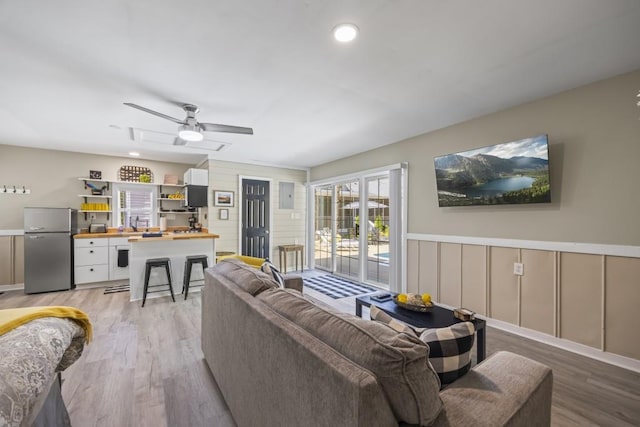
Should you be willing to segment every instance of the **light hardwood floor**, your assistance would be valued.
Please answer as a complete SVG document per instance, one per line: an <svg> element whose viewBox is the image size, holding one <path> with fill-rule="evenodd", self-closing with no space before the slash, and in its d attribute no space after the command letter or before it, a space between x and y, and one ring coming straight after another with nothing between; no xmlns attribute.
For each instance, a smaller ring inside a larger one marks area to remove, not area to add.
<svg viewBox="0 0 640 427"><path fill-rule="evenodd" d="M0 296L0 308L46 305L67 305L80 308L90 315L94 328L94 339L77 362L63 373L63 394L74 426L191 426L235 426L234 422L215 382L205 363L200 347L200 293L192 293L187 301L178 296L174 304L169 297L148 300L144 309L137 303L130 303L128 292L104 295L101 288L35 295L25 295L20 291L9 291ZM554 387L552 422L553 426L625 426L640 425L640 374L612 366L494 329L487 330L487 354L502 350L508 350L527 356L551 366L554 373ZM354 297L334 300L311 290L306 290L307 294L332 305L341 310L353 313L355 309Z"/></svg>

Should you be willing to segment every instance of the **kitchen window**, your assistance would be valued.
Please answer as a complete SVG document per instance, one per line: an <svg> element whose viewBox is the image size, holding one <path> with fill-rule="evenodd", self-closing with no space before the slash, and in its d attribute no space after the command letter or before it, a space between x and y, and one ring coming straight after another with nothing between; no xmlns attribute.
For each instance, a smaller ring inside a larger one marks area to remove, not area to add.
<svg viewBox="0 0 640 427"><path fill-rule="evenodd" d="M140 229L142 232L145 228L156 226L157 194L157 186L134 184L114 184L113 189L114 199L114 226L133 227Z"/></svg>

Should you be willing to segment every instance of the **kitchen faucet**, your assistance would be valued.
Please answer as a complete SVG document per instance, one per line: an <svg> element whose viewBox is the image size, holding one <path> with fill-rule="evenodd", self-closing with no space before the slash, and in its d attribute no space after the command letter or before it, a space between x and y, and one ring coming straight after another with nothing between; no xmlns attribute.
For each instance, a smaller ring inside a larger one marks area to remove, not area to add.
<svg viewBox="0 0 640 427"><path fill-rule="evenodd" d="M135 222L135 226L134 224L133 217L130 217L130 225L133 231L136 232L138 231L137 227L139 219L139 216L136 216Z"/></svg>
<svg viewBox="0 0 640 427"><path fill-rule="evenodd" d="M134 221L133 217L130 217L130 225L132 229L134 232L138 232L139 224L141 222L145 223L146 225L145 231L148 232L149 230L149 219L146 219L140 220L139 216L136 216L135 221Z"/></svg>

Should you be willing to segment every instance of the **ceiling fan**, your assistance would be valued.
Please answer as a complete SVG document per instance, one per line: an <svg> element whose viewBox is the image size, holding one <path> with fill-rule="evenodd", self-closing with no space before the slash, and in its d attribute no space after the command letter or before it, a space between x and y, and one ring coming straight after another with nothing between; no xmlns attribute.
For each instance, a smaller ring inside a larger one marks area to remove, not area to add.
<svg viewBox="0 0 640 427"><path fill-rule="evenodd" d="M242 134L253 135L253 129L251 128L209 123L201 123L197 121L196 116L199 110L198 106L191 104L183 104L182 107L186 113L186 118L183 120L178 119L133 103L123 103L125 105L174 122L180 125L177 138L174 143L176 145L184 145L188 142L198 142L204 139L203 131L208 132L220 132Z"/></svg>

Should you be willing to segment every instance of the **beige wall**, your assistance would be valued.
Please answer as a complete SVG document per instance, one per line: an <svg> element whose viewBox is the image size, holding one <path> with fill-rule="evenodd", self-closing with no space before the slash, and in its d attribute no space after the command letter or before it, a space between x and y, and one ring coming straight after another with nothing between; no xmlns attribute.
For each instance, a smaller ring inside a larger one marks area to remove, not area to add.
<svg viewBox="0 0 640 427"><path fill-rule="evenodd" d="M271 260L279 267L278 245L298 243L303 245L305 241L306 189L307 171L299 170L221 161L209 160L209 183L210 191L217 190L226 190L235 192L235 199L234 206L229 208L229 220L219 220L220 207L213 207L213 197L209 197L209 229L220 236L216 243L216 251L229 251L239 253L239 227L241 216L239 191L240 177L253 178L260 178L271 181L270 194L270 205L272 213L271 235L272 239L271 254ZM279 182L294 182L294 209L279 209Z"/></svg>
<svg viewBox="0 0 640 427"><path fill-rule="evenodd" d="M407 288L409 292L429 292L440 302L454 306L465 306L485 316L615 354L640 360L640 341L629 339L629 331L640 330L636 307L640 297L640 257L600 255L596 248L593 254L535 250L525 245L512 247L482 246L482 238L506 239L513 242L538 241L613 245L640 247L638 172L640 157L640 109L636 105L640 81L640 70L462 123L311 169L312 181L405 161L409 161L408 202L408 233L418 237L407 241ZM433 160L436 156L523 138L543 133L549 134L552 204L438 208ZM433 240L446 235L461 236L460 243ZM514 262L524 263L524 276L513 275ZM468 237L479 245L464 244Z"/></svg>
<svg viewBox="0 0 640 427"><path fill-rule="evenodd" d="M103 179L116 180L119 168L124 165L146 166L152 170L155 182L162 182L165 174L177 175L182 179L184 172L193 165L96 155L59 151L36 149L5 145L0 145L0 186L13 186L31 188L31 195L14 195L0 194L0 229L23 229L23 207L70 207L78 209L83 201L78 195L88 193L79 177L87 177L90 170L101 170ZM106 214L96 214L96 222L106 222ZM85 226L90 222L84 220L84 215L79 215L79 226ZM175 220L176 225L187 222L183 217Z"/></svg>
<svg viewBox="0 0 640 427"><path fill-rule="evenodd" d="M554 251L498 247L419 240L408 240L408 272L410 292L431 292L435 301L456 307L463 306L483 315L552 336L565 339L607 352L640 360L640 341L631 337L640 329L640 320L636 314L640 293L638 278L640 274L640 258ZM523 262L525 275L519 277L513 274L513 262ZM434 282L433 270L439 272ZM426 256L425 263L417 262ZM484 309L487 300L489 309Z"/></svg>
<svg viewBox="0 0 640 427"><path fill-rule="evenodd" d="M409 161L408 218L408 233L419 233L553 241L640 245L640 228L637 223L640 201L638 194L638 163L640 159L640 109L636 105L640 81L640 71L620 76L485 116L311 169L311 181L373 168L404 161ZM552 204L504 206L482 206L439 208L437 201L433 157L441 155L528 137L543 133L549 134Z"/></svg>

